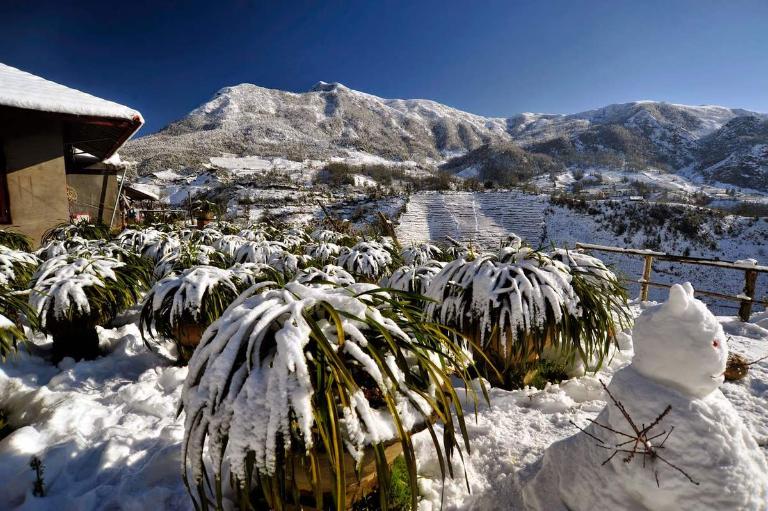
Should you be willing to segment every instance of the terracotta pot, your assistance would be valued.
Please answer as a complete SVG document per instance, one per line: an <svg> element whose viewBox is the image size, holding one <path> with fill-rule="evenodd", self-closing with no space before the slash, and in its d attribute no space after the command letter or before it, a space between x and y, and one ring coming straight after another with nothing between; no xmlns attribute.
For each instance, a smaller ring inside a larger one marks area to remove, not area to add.
<svg viewBox="0 0 768 511"><path fill-rule="evenodd" d="M487 367L487 363L483 357L475 356L475 361L480 368L485 370L485 376L494 387L505 388L510 388L511 377L526 366L537 361L540 357L533 349L529 349L530 354L524 359L516 350L510 349L516 344L522 342L532 347L534 343L534 335L529 333L522 339L516 339L517 334L508 329L506 333L506 344L502 343L501 335L497 332L490 339L486 338L484 343L481 343L481 336L478 328L467 334L477 346L483 346L483 352L500 374L501 380L491 368ZM546 334L542 350L552 345L552 341L554 337L554 331L550 329Z"/></svg>
<svg viewBox="0 0 768 511"><path fill-rule="evenodd" d="M212 212L208 212L202 213L197 217L197 228L202 229L207 225L213 221L215 216Z"/></svg>
<svg viewBox="0 0 768 511"><path fill-rule="evenodd" d="M372 447L367 447L364 452L359 473L356 469L357 465L355 459L345 450L343 455L346 485L345 506L349 510L353 504L364 498L378 488L375 455ZM293 461L286 461L286 482L290 485L293 480L301 496L302 501L300 505L287 506L288 510L320 510L315 504L314 492L311 483L310 467L302 464L303 459L297 456ZM327 455L323 453L318 456L320 477L319 482L319 488L323 494L323 503L326 508L333 500L332 494L335 488L336 480ZM396 438L383 444L385 456L390 470L396 458L403 454L401 441ZM422 423L411 430L409 434L413 435L427 428L427 423ZM435 424L438 415L434 414L429 417L429 424ZM291 474L291 463L294 467Z"/></svg>
<svg viewBox="0 0 768 511"><path fill-rule="evenodd" d="M207 327L193 322L180 321L172 328L172 333L175 340L182 346L194 349L199 344L203 334Z"/></svg>
<svg viewBox="0 0 768 511"><path fill-rule="evenodd" d="M348 510L356 502L362 499L375 490L378 485L375 457L373 449L369 447L365 449L359 475L356 470L356 462L352 456L344 451L344 464L346 485L345 506ZM293 475L290 469L291 462L286 462L286 480L289 485L294 481L302 499L301 505L288 506L288 509L319 510L316 506L309 468L302 465L301 461L297 458L293 464ZM319 488L323 495L323 502L326 507L333 499L332 495L335 488L335 478L327 454L320 454L319 459ZM397 457L402 454L402 445L398 439L385 444L384 452L390 468Z"/></svg>

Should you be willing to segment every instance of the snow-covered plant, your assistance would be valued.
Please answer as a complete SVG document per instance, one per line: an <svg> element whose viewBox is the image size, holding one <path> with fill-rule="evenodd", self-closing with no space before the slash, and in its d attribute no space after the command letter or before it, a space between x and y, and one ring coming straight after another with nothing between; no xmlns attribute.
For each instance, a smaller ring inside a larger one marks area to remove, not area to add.
<svg viewBox="0 0 768 511"><path fill-rule="evenodd" d="M305 244L311 241L311 238L303 231L296 229L288 229L279 236L279 241L285 245L286 249L292 252L300 251Z"/></svg>
<svg viewBox="0 0 768 511"><path fill-rule="evenodd" d="M466 246L462 244L452 243L443 249L444 259L447 261L452 261L458 259L463 259L467 261L472 260L476 257L475 252L471 246Z"/></svg>
<svg viewBox="0 0 768 511"><path fill-rule="evenodd" d="M6 287L17 290L25 288L32 276L40 261L36 256L27 252L13 249L0 244L0 286Z"/></svg>
<svg viewBox="0 0 768 511"><path fill-rule="evenodd" d="M45 232L42 237L42 243L44 244L52 240L66 240L74 237L78 237L86 239L110 239L110 231L109 226L102 224L98 224L91 223L86 220L82 220L74 223L63 223L53 227Z"/></svg>
<svg viewBox="0 0 768 511"><path fill-rule="evenodd" d="M32 246L29 239L21 233L12 230L0 229L0 245L13 249L29 252L32 252Z"/></svg>
<svg viewBox="0 0 768 511"><path fill-rule="evenodd" d="M427 243L424 243L404 248L401 252L402 259L405 265L414 266L419 266L433 260L438 260L442 259L443 253L441 249L435 245Z"/></svg>
<svg viewBox="0 0 768 511"><path fill-rule="evenodd" d="M385 277L381 280L381 287L402 291L406 291L422 295L426 293L427 288L435 276L445 267L446 263L432 260L418 266L404 266L394 271L391 276Z"/></svg>
<svg viewBox="0 0 768 511"><path fill-rule="evenodd" d="M228 221L222 220L218 220L208 224L205 228L217 229L222 235L233 235L238 233L242 229L234 223Z"/></svg>
<svg viewBox="0 0 768 511"><path fill-rule="evenodd" d="M255 230L249 228L245 229L239 231L236 235L248 241L266 241L267 237L261 231Z"/></svg>
<svg viewBox="0 0 768 511"><path fill-rule="evenodd" d="M587 345L594 344L602 347L594 358L597 366L590 369L597 370L602 359L603 350L607 350L608 345L616 342L616 334L622 330L631 326L633 317L628 307L627 292L615 274L600 259L580 252L557 249L551 257L567 265L571 274L571 285L579 299L581 314L575 321L569 322L569 336L575 339L578 345Z"/></svg>
<svg viewBox="0 0 768 511"><path fill-rule="evenodd" d="M29 298L30 305L40 319L40 330L53 336L54 355L58 358L65 356L92 358L98 354L98 336L95 329L97 325L106 325L120 312L134 305L148 286L150 277L145 267L129 265L116 259L102 256L81 257L62 255L47 261L40 266L33 277L33 285Z"/></svg>
<svg viewBox="0 0 768 511"><path fill-rule="evenodd" d="M355 280L353 276L341 267L333 265L326 265L320 269L315 267L310 267L300 271L293 280L305 285L316 284L332 284L338 286L348 286L354 284Z"/></svg>
<svg viewBox="0 0 768 511"><path fill-rule="evenodd" d="M340 244L344 240L350 237L346 234L326 229L315 229L309 236L314 240L320 242L326 242Z"/></svg>
<svg viewBox="0 0 768 511"><path fill-rule="evenodd" d="M41 246L35 253L38 258L45 260L62 255L79 253L84 252L91 252L90 248L92 240L88 240L78 236L72 236L74 237L62 240L55 239L45 242Z"/></svg>
<svg viewBox="0 0 768 511"><path fill-rule="evenodd" d="M144 247L154 240L162 236L163 232L151 227L139 230L137 229L126 229L117 236L116 242L121 246L140 254Z"/></svg>
<svg viewBox="0 0 768 511"><path fill-rule="evenodd" d="M248 241L238 248L235 254L235 262L243 263L247 262L256 263L267 263L272 255L281 253L285 251L285 247L282 243L271 241Z"/></svg>
<svg viewBox="0 0 768 511"><path fill-rule="evenodd" d="M161 232L157 236L147 240L141 248L141 255L157 263L165 257L174 253L180 246L181 242L177 236L173 233L165 233Z"/></svg>
<svg viewBox="0 0 768 511"><path fill-rule="evenodd" d="M241 289L246 289L254 284L266 281L284 282L284 278L283 274L277 271L271 266L261 263L236 263L228 269L231 273L231 277L236 284Z"/></svg>
<svg viewBox="0 0 768 511"><path fill-rule="evenodd" d="M376 282L388 272L393 261L391 254L381 243L373 241L365 241L358 243L350 248L344 247L338 256L337 263L355 276L372 282Z"/></svg>
<svg viewBox="0 0 768 511"><path fill-rule="evenodd" d="M225 268L230 265L231 260L226 255L207 245L198 244L186 242L174 249L172 253L164 257L155 265L153 273L154 277L159 279L171 273L178 273L193 266L202 265L214 266L220 268Z"/></svg>
<svg viewBox="0 0 768 511"><path fill-rule="evenodd" d="M156 333L165 338L175 340L180 361L184 362L188 360L206 328L222 314L249 282L243 279L235 278L232 271L211 266L197 266L185 270L179 275L171 274L157 282L146 296L141 311L139 325L146 343L152 348L152 338Z"/></svg>
<svg viewBox="0 0 768 511"><path fill-rule="evenodd" d="M213 243L212 246L224 254L230 259L234 259L236 251L244 244L249 241L238 235L224 235Z"/></svg>
<svg viewBox="0 0 768 511"><path fill-rule="evenodd" d="M38 325L37 318L27 302L26 297L4 286L0 286L0 360L5 360L5 358L15 350L19 343L24 341L25 337L21 324L22 319L30 326L34 328Z"/></svg>
<svg viewBox="0 0 768 511"><path fill-rule="evenodd" d="M326 264L335 262L341 250L340 246L331 242L320 241L318 242L310 243L305 246L305 254L321 264Z"/></svg>
<svg viewBox="0 0 768 511"><path fill-rule="evenodd" d="M274 252L268 257L267 264L272 267L278 272L284 275L287 281L300 270L308 266L312 261L311 257L304 255L297 255L284 251L282 252Z"/></svg>
<svg viewBox="0 0 768 511"><path fill-rule="evenodd" d="M346 510L348 475L356 464L375 458L382 508L387 509L390 477L385 448L400 443L407 466L414 510L418 493L415 455L410 432L428 428L444 472L461 430L466 450L469 446L459 398L450 383L451 374L463 379L470 390L467 354L436 325L420 323L417 309L405 299L396 300L365 283L347 287L307 286L293 281L280 288L242 295L207 331L190 361L181 403L186 416L183 450L188 487L196 489L196 505L222 507L221 486L225 480L224 461L241 509L251 509L249 499L260 493L272 509L285 510L300 493L315 497L314 507L324 509L323 496L335 501L334 509ZM443 422L443 443L438 441L433 419ZM299 478L308 481L308 486L300 487ZM334 483L329 487L321 483L329 479Z"/></svg>
<svg viewBox="0 0 768 511"><path fill-rule="evenodd" d="M483 347L483 352L506 377L540 355L547 345L561 346L563 354L570 356L576 353L586 357L608 348L598 344L600 340L572 338L570 322L582 316L578 298L571 284L571 275L566 266L538 252L530 252L513 263L501 263L491 256L479 257L471 262L460 259L450 262L432 280L425 294L431 301L426 304L427 314L434 320L455 328ZM505 384L504 380L495 383Z"/></svg>
<svg viewBox="0 0 768 511"><path fill-rule="evenodd" d="M225 235L219 230L210 224L202 229L192 229L186 238L182 237L182 239L187 239L188 241L195 242L199 244L214 246L215 243Z"/></svg>

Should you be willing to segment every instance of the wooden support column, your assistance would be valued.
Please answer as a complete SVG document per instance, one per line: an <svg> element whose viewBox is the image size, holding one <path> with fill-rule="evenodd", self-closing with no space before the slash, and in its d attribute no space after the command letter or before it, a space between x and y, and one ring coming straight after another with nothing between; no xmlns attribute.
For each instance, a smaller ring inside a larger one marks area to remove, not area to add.
<svg viewBox="0 0 768 511"><path fill-rule="evenodd" d="M743 295L750 299L742 299L739 311L739 316L742 321L748 321L750 317L756 289L757 271L753 270L745 270L745 283Z"/></svg>
<svg viewBox="0 0 768 511"><path fill-rule="evenodd" d="M648 301L649 285L652 270L653 256L647 255L644 260L644 267L642 279L641 290L641 301Z"/></svg>

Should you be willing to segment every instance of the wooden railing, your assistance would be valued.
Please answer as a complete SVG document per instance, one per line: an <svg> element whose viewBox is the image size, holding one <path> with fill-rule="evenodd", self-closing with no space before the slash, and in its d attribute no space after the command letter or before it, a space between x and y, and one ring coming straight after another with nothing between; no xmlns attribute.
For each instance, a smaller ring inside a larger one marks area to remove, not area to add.
<svg viewBox="0 0 768 511"><path fill-rule="evenodd" d="M637 283L641 286L640 299L644 301L648 299L649 287L671 288L671 285L651 281L654 260L713 267L725 269L739 270L744 272L744 284L743 293L735 296L713 291L697 289L695 292L700 295L709 296L723 300L739 302L739 316L743 321L747 321L751 315L752 307L755 303L768 306L768 301L755 299L757 277L759 273L768 273L768 266L755 265L671 254L651 250L637 249L632 249L583 243L576 243L576 248L588 251L606 252L641 257L645 258L642 278L638 280L628 280L628 282Z"/></svg>

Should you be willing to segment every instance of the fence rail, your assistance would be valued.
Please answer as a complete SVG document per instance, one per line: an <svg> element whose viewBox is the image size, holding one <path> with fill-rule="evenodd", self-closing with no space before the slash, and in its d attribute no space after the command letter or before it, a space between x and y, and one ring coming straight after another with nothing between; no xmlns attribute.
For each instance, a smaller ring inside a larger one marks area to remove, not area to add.
<svg viewBox="0 0 768 511"><path fill-rule="evenodd" d="M644 258L643 276L637 280L628 279L627 282L638 283L641 287L640 300L647 300L650 287L668 288L672 285L651 281L654 260L665 261L743 271L744 275L744 288L742 294L732 295L706 290L696 290L697 294L714 297L723 300L739 302L739 316L743 321L747 321L751 314L752 307L755 303L768 306L768 301L755 298L757 275L761 273L768 273L768 266L745 263L685 256L650 250L625 248L584 243L576 243L576 247L583 250L613 253Z"/></svg>

